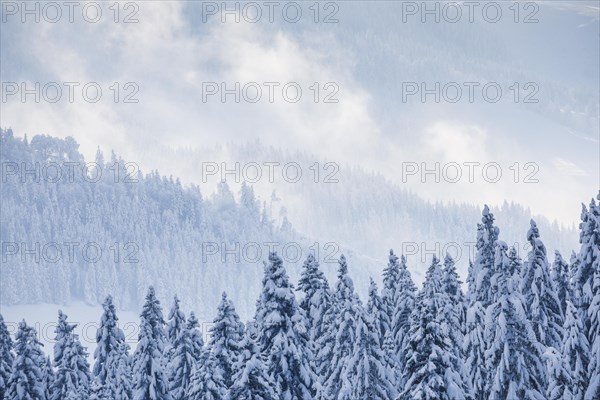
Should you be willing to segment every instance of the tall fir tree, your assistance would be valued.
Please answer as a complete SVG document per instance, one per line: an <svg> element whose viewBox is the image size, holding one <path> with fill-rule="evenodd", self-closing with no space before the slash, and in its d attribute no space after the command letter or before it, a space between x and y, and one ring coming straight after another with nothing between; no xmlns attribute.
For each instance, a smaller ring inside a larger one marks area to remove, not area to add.
<svg viewBox="0 0 600 400"><path fill-rule="evenodd" d="M259 347L250 333L246 332L240 344L240 355L234 366L233 370L236 371L233 377L233 383L229 391L227 400L279 400L279 396L277 392L275 384L268 373L268 369Z"/></svg>
<svg viewBox="0 0 600 400"><path fill-rule="evenodd" d="M336 399L343 400L353 400L358 399L381 400L394 399L397 394L395 386L396 382L396 376L393 368L394 364L389 355L383 349L378 329L374 327L375 322L372 316L358 303L354 303L356 323L355 328L355 342L351 352L345 360L342 376L342 383L340 392Z"/></svg>
<svg viewBox="0 0 600 400"><path fill-rule="evenodd" d="M593 294L592 300L588 309L587 314L589 321L589 328L588 335L591 347L590 352L588 369L589 373L589 385L585 392L585 400L600 399L600 267L599 262L600 257L598 257L594 266L595 270L594 275L594 280L592 288ZM596 249L600 250L600 246Z"/></svg>
<svg viewBox="0 0 600 400"><path fill-rule="evenodd" d="M8 386L8 382L12 372L12 367L14 360L14 355L13 342L2 315L0 313L0 400L4 399L6 391Z"/></svg>
<svg viewBox="0 0 600 400"><path fill-rule="evenodd" d="M141 315L140 329L137 346L133 356L133 400L172 400L168 388L168 378L165 369L166 361L164 355L166 344L165 324L160 303L156 296L155 289L151 285L146 296Z"/></svg>
<svg viewBox="0 0 600 400"><path fill-rule="evenodd" d="M8 387L5 396L6 400L45 400L46 396L44 384L44 356L41 347L42 345L37 338L37 334L34 328L28 326L24 320L19 325L15 340L15 357L10 378L8 382Z"/></svg>
<svg viewBox="0 0 600 400"><path fill-rule="evenodd" d="M308 333L305 326L305 321L300 311L295 298L293 289L283 265L281 258L275 253L270 253L262 284L262 293L259 301L260 307L257 313L256 321L259 330L258 334L260 346L268 364L268 371L277 386L282 399L293 400L312 400L318 387L318 382L311 365L313 355L308 342Z"/></svg>
<svg viewBox="0 0 600 400"><path fill-rule="evenodd" d="M184 399L191 385L193 369L195 365L201 365L205 356L204 344L199 327L199 323L193 312L191 312L185 326L179 330L178 337L173 341L171 359L169 365L169 381L170 389L173 399Z"/></svg>
<svg viewBox="0 0 600 400"><path fill-rule="evenodd" d="M95 382L93 391L103 393L100 395L117 400L123 400L108 386L113 387L109 381L116 375L116 370L122 357L128 357L127 353L121 354L122 351L128 347L125 343L125 337L124 333L118 326L118 319L112 297L109 294L102 305L104 311L101 318L100 325L96 333L96 348L94 352L94 357L95 361L93 369L93 373ZM130 370L120 371L127 377L132 375Z"/></svg>
<svg viewBox="0 0 600 400"><path fill-rule="evenodd" d="M552 347L547 347L543 357L546 363L547 378L548 384L544 400L573 400L574 398L572 390L574 390L572 378L567 367L566 360L558 350Z"/></svg>
<svg viewBox="0 0 600 400"><path fill-rule="evenodd" d="M174 296L173 304L170 310L168 316L167 337L168 342L171 348L176 341L182 329L184 329L186 322L185 314L181 311L180 306L180 301L178 297Z"/></svg>
<svg viewBox="0 0 600 400"><path fill-rule="evenodd" d="M525 300L520 292L518 272L512 273L511 260L507 253L507 245L503 242L498 240L495 258L494 274L490 280L490 291L492 296L492 302L486 311L485 326L485 342L487 346L485 353L485 367L488 373L488 378L486 391L489 395L490 400L506 400L511 399L544 400L546 386L545 379L545 371L541 356L545 347L538 342L525 311Z"/></svg>
<svg viewBox="0 0 600 400"><path fill-rule="evenodd" d="M571 384L570 391L573 400L583 400L587 384L587 372L585 368L588 364L589 344L583 330L583 325L578 316L578 311L571 301L567 300L564 328L564 334L561 352L565 360L566 367L571 378Z"/></svg>
<svg viewBox="0 0 600 400"><path fill-rule="evenodd" d="M346 377L346 366L355 344L356 311L359 300L354 290L353 280L348 276L348 266L345 256L341 255L339 262L338 273L338 278L335 285L334 295L337 306L336 313L336 317L333 325L336 329L331 329L328 334L330 337L329 342L332 343L331 357L329 360L329 367L324 377L322 391L319 396L324 399L338 399L344 384L348 384Z"/></svg>
<svg viewBox="0 0 600 400"><path fill-rule="evenodd" d="M461 369L464 356L463 347L466 317L466 308L464 296L461 287L462 283L456 270L454 259L447 253L444 260L442 272L443 274L442 279L443 289L446 294L449 301L445 305L443 312L444 319L452 346L454 348L456 357L461 361Z"/></svg>
<svg viewBox="0 0 600 400"><path fill-rule="evenodd" d="M211 352L207 352L206 358L200 363L194 364L191 379L187 394L184 398L187 400L222 400L226 398L227 394L227 388L224 381L222 370L218 367L216 358Z"/></svg>
<svg viewBox="0 0 600 400"><path fill-rule="evenodd" d="M466 329L464 343L464 349L466 357L465 368L475 399L484 399L488 397L487 391L487 372L485 368L485 352L487 345L485 341L485 315L487 307L491 304L490 280L494 273L494 257L495 247L499 234L499 230L494 224L494 217L485 204L482 214L482 223L478 223L475 260L470 268L470 273L468 279L469 290L467 296L468 305L466 319Z"/></svg>
<svg viewBox="0 0 600 400"><path fill-rule="evenodd" d="M78 337L74 332L76 324L71 324L67 322L67 316L59 310L54 349L54 365L56 369L52 390L51 400L60 400L64 399L68 396L73 399L86 400L90 397L90 389L92 380L89 365L87 359L88 354L81 344Z"/></svg>
<svg viewBox="0 0 600 400"><path fill-rule="evenodd" d="M107 379L106 392L109 400L129 400L133 398L133 387L132 364L132 360L129 354L130 346L126 343L120 342L116 350L112 352L109 358L109 365L113 366L110 370L110 374Z"/></svg>
<svg viewBox="0 0 600 400"><path fill-rule="evenodd" d="M383 323L384 319L383 315L385 311L382 299L379 295L377 286L374 280L370 277L370 283L369 287L367 307L366 312L372 317L373 321L373 327L377 332L381 344L383 347L384 339L385 326Z"/></svg>
<svg viewBox="0 0 600 400"><path fill-rule="evenodd" d="M575 277L575 283L576 297L587 338L590 345L589 363L587 367L589 383L584 396L585 400L590 400L600 398L600 207L593 198L589 206L589 210L582 206L580 229L580 241L581 247L577 259L577 273ZM600 191L597 198L600 202Z"/></svg>
<svg viewBox="0 0 600 400"><path fill-rule="evenodd" d="M389 323L389 328L383 334L386 348L393 358L396 363L400 362L403 358L402 350L404 346L404 341L410 325L410 315L414 307L417 289L408 270L405 257L403 254L400 259L390 250L388 265L384 271L384 289L382 294L382 298L386 312L382 315L384 321L382 327Z"/></svg>
<svg viewBox="0 0 600 400"><path fill-rule="evenodd" d="M524 265L521 286L521 291L525 299L527 315L531 323L538 340L543 346L551 346L559 350L562 340L563 315L559 300L551 280L548 262L546 256L546 249L540 238L539 231L535 222L531 220L531 226L527 234L527 238L532 248Z"/></svg>
<svg viewBox="0 0 600 400"><path fill-rule="evenodd" d="M52 395L52 391L54 386L55 374L50 357L51 356L47 356L43 365L43 385L46 399L51 399Z"/></svg>
<svg viewBox="0 0 600 400"><path fill-rule="evenodd" d="M231 300L228 299L227 295L224 291L217 310L217 314L210 329L211 335L208 346L209 350L214 356L217 364L217 368L221 371L225 385L228 389L231 386L234 373L234 365L239 357L240 353L240 342L244 333L244 326L239 317Z"/></svg>
<svg viewBox="0 0 600 400"><path fill-rule="evenodd" d="M571 275L568 263L563 258L559 251L555 251L555 258L552 265L551 278L556 291L563 315L565 314L566 310L567 301L573 301L573 292L571 282Z"/></svg>
<svg viewBox="0 0 600 400"><path fill-rule="evenodd" d="M398 398L400 400L448 400L471 399L471 392L467 382L463 380L461 364L461 360L456 357L456 352L446 329L447 325L444 314L444 308L449 299L444 287L443 278L443 273L439 260L434 256L426 275L422 290L417 295L415 308L411 316L411 323L404 349L403 389Z"/></svg>
<svg viewBox="0 0 600 400"><path fill-rule="evenodd" d="M312 349L315 353L317 340L324 335L327 330L326 321L326 315L331 307L332 303L331 293L328 282L320 268L318 263L313 254L309 254L303 265L298 287L297 290L302 292L302 298L300 299L299 306L306 318L306 327L309 333L309 342L315 345Z"/></svg>

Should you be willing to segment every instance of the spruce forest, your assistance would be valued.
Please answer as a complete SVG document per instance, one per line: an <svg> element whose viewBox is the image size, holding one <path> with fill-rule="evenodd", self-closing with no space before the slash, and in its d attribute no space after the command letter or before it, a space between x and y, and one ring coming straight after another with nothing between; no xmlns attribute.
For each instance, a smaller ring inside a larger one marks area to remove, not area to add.
<svg viewBox="0 0 600 400"><path fill-rule="evenodd" d="M492 212L485 206L476 234L477 252L466 279L466 292L450 255L433 256L421 289L414 284L404 256L390 252L380 291L372 279L366 303L356 293L345 256L340 256L336 281L329 284L312 254L305 259L298 285L291 283L282 260L275 252L268 256L254 318L243 323L232 301L223 292L206 344L193 311L182 310L177 296L166 314L152 286L148 289L140 315L139 341L131 349L118 325L117 312L111 295L105 299L94 350L83 347L66 314L59 312L52 358L45 355L34 328L23 320L13 338L0 320L0 398L10 400L101 400L220 400L360 400L476 399L591 400L600 398L600 206L594 199L581 209L580 250L567 262L557 251L551 263L539 229L532 219L526 236L532 248L524 260L502 240ZM88 351L93 351L94 365L87 363Z"/></svg>

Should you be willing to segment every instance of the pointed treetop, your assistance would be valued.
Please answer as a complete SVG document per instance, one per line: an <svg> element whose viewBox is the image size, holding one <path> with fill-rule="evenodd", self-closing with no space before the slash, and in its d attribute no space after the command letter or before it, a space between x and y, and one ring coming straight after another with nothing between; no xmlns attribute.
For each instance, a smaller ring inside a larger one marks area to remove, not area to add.
<svg viewBox="0 0 600 400"><path fill-rule="evenodd" d="M452 256L450 254L448 250L445 255L444 262L445 266L446 265L454 264L454 260Z"/></svg>
<svg viewBox="0 0 600 400"><path fill-rule="evenodd" d="M539 230L536 223L532 218L530 221L530 228L527 233L527 239L533 246L536 239L540 237L539 232Z"/></svg>
<svg viewBox="0 0 600 400"><path fill-rule="evenodd" d="M485 204L482 212L482 216L486 217L486 216L490 215L490 213L489 208L487 204Z"/></svg>
<svg viewBox="0 0 600 400"><path fill-rule="evenodd" d="M390 249L389 260L389 264L392 265L397 263L398 259L398 258L395 254L393 250L394 249Z"/></svg>
<svg viewBox="0 0 600 400"><path fill-rule="evenodd" d="M340 278L340 279L347 275L348 271L348 267L345 256L342 254L338 262L339 265L338 270L338 278Z"/></svg>

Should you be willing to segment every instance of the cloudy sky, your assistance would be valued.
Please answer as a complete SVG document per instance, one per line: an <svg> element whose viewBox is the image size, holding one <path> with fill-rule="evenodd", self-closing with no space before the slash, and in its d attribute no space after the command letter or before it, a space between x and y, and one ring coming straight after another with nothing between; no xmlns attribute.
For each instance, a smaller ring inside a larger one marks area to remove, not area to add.
<svg viewBox="0 0 600 400"><path fill-rule="evenodd" d="M42 133L60 137L74 136L86 156L92 158L98 146L107 152L112 149L145 170L158 168L162 173L179 175L186 181L199 181L198 170L183 169L169 150L208 147L229 143L244 143L259 139L263 144L315 154L320 159L379 172L398 184L430 200L499 204L505 200L519 202L552 219L571 224L579 218L579 202L587 202L599 189L599 5L597 1L503 3L500 17L485 3L470 11L461 3L440 10L439 21L419 8L420 2L359 1L278 3L272 11L261 1L254 8L231 2L227 7L240 13L223 13L221 2L149 1L136 3L80 3L70 23L67 10L40 9L40 23L20 9L22 2L3 2L1 31L2 127L11 127L17 135ZM435 168L437 162L442 175L439 184L432 175L421 176L422 168ZM222 102L221 88L234 89L237 82L240 88L239 104L231 93ZM31 95L21 96L23 88L33 89L40 83L40 102ZM103 92L97 103L84 100L83 86L93 99L98 86ZM421 97L421 89L434 89L438 84L440 99L434 93ZM72 103L65 82L76 82ZM56 86L63 87L59 100L52 104ZM497 102L491 101L497 87L503 90ZM102 16L95 18L96 4L100 4ZM263 97L253 103L259 87Z"/></svg>

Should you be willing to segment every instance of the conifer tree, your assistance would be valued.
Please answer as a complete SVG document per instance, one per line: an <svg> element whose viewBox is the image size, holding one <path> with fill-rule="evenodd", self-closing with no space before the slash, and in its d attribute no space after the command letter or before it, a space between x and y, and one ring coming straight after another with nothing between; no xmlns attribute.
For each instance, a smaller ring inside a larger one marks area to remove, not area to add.
<svg viewBox="0 0 600 400"><path fill-rule="evenodd" d="M587 367L589 383L584 396L585 400L590 400L600 398L600 207L593 198L587 211L584 205L581 212L580 234L580 242L581 246L577 260L577 272L575 278L576 297L581 317L590 347L589 362ZM600 202L600 191L597 198Z"/></svg>
<svg viewBox="0 0 600 400"><path fill-rule="evenodd" d="M208 352L206 357L202 363L198 363L194 365L190 384L187 395L184 399L189 400L222 400L226 398L227 394L227 389L223 377L222 370L218 367L216 359L212 353Z"/></svg>
<svg viewBox="0 0 600 400"><path fill-rule="evenodd" d="M352 279L348 275L348 267L345 256L341 255L339 262L338 273L338 278L335 285L334 297L337 305L336 312L336 317L333 326L336 328L331 330L328 334L332 343L331 354L329 361L329 367L323 381L322 398L338 398L345 382L346 365L354 347L356 338L355 334L357 305L359 301L357 296L354 291L354 287Z"/></svg>
<svg viewBox="0 0 600 400"><path fill-rule="evenodd" d="M50 357L47 356L43 365L43 385L46 399L51 399L52 392L54 384L55 378L55 374Z"/></svg>
<svg viewBox="0 0 600 400"><path fill-rule="evenodd" d="M218 306L217 315L210 330L211 336L208 346L216 361L217 368L221 371L224 381L225 387L229 388L232 383L232 377L235 372L233 368L240 354L240 350L239 345L244 333L244 326L236 312L235 308L231 300L228 299L227 294L223 291L221 301Z"/></svg>
<svg viewBox="0 0 600 400"><path fill-rule="evenodd" d="M381 346L383 346L384 338L385 326L383 322L384 320L383 314L385 312L382 300L378 293L378 289L376 284L374 280L370 277L369 294L367 306L367 313L372 317L373 323L373 327L377 332L380 342Z"/></svg>
<svg viewBox="0 0 600 400"><path fill-rule="evenodd" d="M388 265L384 271L384 289L382 294L382 298L386 312L383 315L383 321L382 326L390 325L383 333L385 346L393 357L394 361L398 362L404 358L402 353L404 338L409 328L410 322L410 315L414 307L416 293L417 289L413 282L409 271L406 264L406 259L403 255L399 260L392 250L390 250Z"/></svg>
<svg viewBox="0 0 600 400"><path fill-rule="evenodd" d="M14 360L13 342L5 323L2 315L0 313L0 400L5 398L5 394L12 371L12 367Z"/></svg>
<svg viewBox="0 0 600 400"><path fill-rule="evenodd" d="M452 346L455 351L455 355L462 363L463 357L463 347L465 326L466 310L464 298L461 287L462 283L456 271L455 263L452 257L446 253L442 270L443 276L442 278L443 288L449 300L445 305L444 310L442 311L450 340L452 341Z"/></svg>
<svg viewBox="0 0 600 400"><path fill-rule="evenodd" d="M167 337L169 344L172 346L178 338L181 331L185 326L186 322L185 314L181 311L180 306L180 301L176 295L173 300L173 304L169 312L168 318Z"/></svg>
<svg viewBox="0 0 600 400"><path fill-rule="evenodd" d="M517 273L511 274L511 261L507 254L507 246L503 241L498 241L496 250L494 272L490 282L492 301L486 312L485 325L485 342L487 346L485 353L485 366L488 372L488 378L486 391L489 395L489 399L500 400L516 399L539 400L544 400L546 386L545 379L545 371L541 356L546 347L538 342L531 325L526 316L524 299L520 292Z"/></svg>
<svg viewBox="0 0 600 400"><path fill-rule="evenodd" d="M490 280L493 275L495 245L500 231L494 224L494 217L485 204L482 214L482 223L478 224L475 260L470 268L470 273L468 278L469 290L467 296L468 305L466 319L466 329L464 343L464 349L466 356L465 366L470 385L476 399L487 398L487 372L485 368L485 352L487 345L485 341L485 316L487 307L491 304Z"/></svg>
<svg viewBox="0 0 600 400"><path fill-rule="evenodd" d="M528 232L527 238L532 247L523 270L521 290L525 300L527 315L532 325L538 341L545 346L551 346L558 350L561 346L562 338L563 313L557 296L551 281L545 247L540 238L539 232L535 221L531 220L531 227Z"/></svg>
<svg viewBox="0 0 600 400"><path fill-rule="evenodd" d="M282 399L297 400L312 400L318 387L318 382L310 364L313 357L308 340L308 334L305 327L305 323L295 299L293 289L283 265L281 258L272 252L269 256L269 262L265 268L265 273L260 301L260 306L256 319L260 346L267 362L269 374L277 386Z"/></svg>
<svg viewBox="0 0 600 400"><path fill-rule="evenodd" d="M148 291L141 315L139 338L137 346L133 356L133 400L172 400L168 388L168 378L164 370L166 362L164 355L166 344L165 324L160 303L156 296L155 289L151 286Z"/></svg>
<svg viewBox="0 0 600 400"><path fill-rule="evenodd" d="M378 329L374 327L374 319L359 303L354 303L356 320L355 333L355 341L352 351L345 360L342 376L342 383L339 395L336 399L343 400L353 400L358 399L381 400L394 399L397 393L395 388L396 378L393 368L393 362L388 354L383 350L380 340Z"/></svg>
<svg viewBox="0 0 600 400"><path fill-rule="evenodd" d="M325 334L327 328L324 324L326 318L326 314L331 306L332 300L329 285L322 271L320 270L318 261L314 258L313 254L309 254L303 265L298 287L297 290L303 293L299 306L306 318L306 326L309 333L309 342L316 345L318 338ZM318 350L313 346L313 352Z"/></svg>
<svg viewBox="0 0 600 400"><path fill-rule="evenodd" d="M64 399L68 396L73 399L86 400L90 397L91 375L87 358L88 354L81 344L78 337L74 332L76 324L71 324L67 322L67 316L59 310L58 317L58 322L54 347L54 364L56 368L56 372L52 389L51 400L60 400Z"/></svg>
<svg viewBox="0 0 600 400"><path fill-rule="evenodd" d="M449 300L444 288L442 267L435 255L427 272L423 288L417 295L415 308L411 316L411 323L404 349L403 388L398 400L428 400L471 399L470 389L467 383L463 381L461 360L456 357L452 342L446 329L447 325L443 314L445 305Z"/></svg>
<svg viewBox="0 0 600 400"><path fill-rule="evenodd" d="M240 355L234 366L233 370L236 371L233 377L233 383L229 391L228 400L279 400L275 384L272 380L268 373L268 369L259 347L247 331L240 343Z"/></svg>
<svg viewBox="0 0 600 400"><path fill-rule="evenodd" d="M585 368L588 364L589 344L583 330L583 325L578 316L578 312L572 302L567 299L567 306L565 315L564 334L562 346L561 350L562 356L565 360L566 367L571 378L570 390L573 400L582 400L587 386L587 372Z"/></svg>
<svg viewBox="0 0 600 400"><path fill-rule="evenodd" d="M43 353L41 349L42 344L38 341L36 331L23 320L19 325L15 340L15 357L10 378L8 382L8 387L5 396L6 400L22 400L45 399L45 392L43 367L45 362Z"/></svg>
<svg viewBox="0 0 600 400"><path fill-rule="evenodd" d="M570 280L570 272L568 263L563 258L559 251L555 251L555 259L552 265L551 280L552 278L553 286L556 291L563 315L566 313L566 302L573 299L573 293Z"/></svg>
<svg viewBox="0 0 600 400"><path fill-rule="evenodd" d="M205 354L203 339L199 330L199 323L193 312L192 312L184 327L179 330L178 336L174 341L172 345L172 358L169 365L169 372L170 376L169 381L170 389L173 399L183 399L188 392L191 385L192 376L194 365L202 365Z"/></svg>
<svg viewBox="0 0 600 400"><path fill-rule="evenodd" d="M124 333L118 326L118 319L112 297L109 294L102 305L104 311L96 335L96 348L94 352L94 357L95 361L93 369L93 374L97 384L97 390L105 391L108 378L114 375L114 369L116 366L112 361L118 360L120 356L119 351L123 349L122 344L126 343ZM113 393L107 393L111 398L117 396Z"/></svg>

